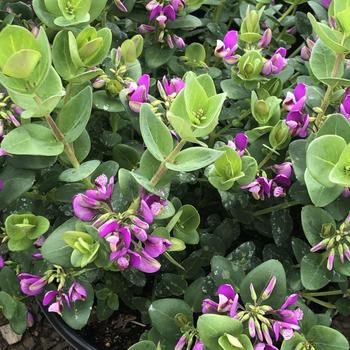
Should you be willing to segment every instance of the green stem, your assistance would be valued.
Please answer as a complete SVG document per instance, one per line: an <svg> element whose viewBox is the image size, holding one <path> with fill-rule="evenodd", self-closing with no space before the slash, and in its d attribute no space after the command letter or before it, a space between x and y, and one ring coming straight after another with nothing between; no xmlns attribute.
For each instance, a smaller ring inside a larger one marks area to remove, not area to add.
<svg viewBox="0 0 350 350"><path fill-rule="evenodd" d="M286 209L300 204L298 201L292 201L288 202L285 202L271 207L260 210L257 211L253 213L253 216L258 216L265 215L271 213L275 211Z"/></svg>
<svg viewBox="0 0 350 350"><path fill-rule="evenodd" d="M258 166L260 170L269 160L270 160L274 153L273 151L269 151L266 155L264 159L260 162Z"/></svg>
<svg viewBox="0 0 350 350"><path fill-rule="evenodd" d="M173 150L160 165L158 169L152 178L150 182L153 186L156 186L161 179L162 176L167 172L166 163L173 163L175 159L178 154L182 149L186 143L186 141L185 140L181 140Z"/></svg>
<svg viewBox="0 0 350 350"><path fill-rule="evenodd" d="M67 157L72 165L76 169L80 167L80 163L75 154L74 150L71 146L65 139L64 135L59 128L53 118L49 115L48 114L45 118L53 133L58 142L62 142L64 146L64 151ZM91 181L87 178L83 180L87 187L91 188L92 186Z"/></svg>
<svg viewBox="0 0 350 350"><path fill-rule="evenodd" d="M291 4L289 7L282 15L277 21L280 23L282 23L285 18L296 8L296 5L295 4Z"/></svg>
<svg viewBox="0 0 350 350"><path fill-rule="evenodd" d="M322 104L320 108L321 110L318 114L316 118L315 124L318 129L321 125L327 109L330 103L330 99L332 95L333 91L333 87L330 85L328 85ZM344 58L344 54L337 54L336 59L331 75L332 78L336 77L337 75Z"/></svg>
<svg viewBox="0 0 350 350"><path fill-rule="evenodd" d="M339 290L338 290L319 292L302 292L301 295L303 297L314 297L331 296L342 295L350 293L350 289L345 290L347 291Z"/></svg>
<svg viewBox="0 0 350 350"><path fill-rule="evenodd" d="M305 299L320 305L325 307L329 309L336 309L336 306L334 304L320 300L320 299L310 296L303 296Z"/></svg>

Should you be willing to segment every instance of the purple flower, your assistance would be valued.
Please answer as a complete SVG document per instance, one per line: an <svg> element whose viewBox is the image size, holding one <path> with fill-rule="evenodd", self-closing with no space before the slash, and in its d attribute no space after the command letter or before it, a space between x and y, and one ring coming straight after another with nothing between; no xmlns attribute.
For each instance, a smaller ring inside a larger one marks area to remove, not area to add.
<svg viewBox="0 0 350 350"><path fill-rule="evenodd" d="M296 85L296 86L293 93L291 92L287 92L287 96L283 102L283 107L288 111L301 111L303 108L305 104L307 96L306 85L302 83L300 83Z"/></svg>
<svg viewBox="0 0 350 350"><path fill-rule="evenodd" d="M334 265L335 253L334 249L331 249L331 250L328 256L327 263L327 269L331 271L332 270Z"/></svg>
<svg viewBox="0 0 350 350"><path fill-rule="evenodd" d="M32 258L35 260L42 260L43 258L42 254L39 252L36 252L32 253Z"/></svg>
<svg viewBox="0 0 350 350"><path fill-rule="evenodd" d="M149 235L144 243L144 251L150 256L154 258L158 257L166 251L168 247L169 247L173 244L170 241L164 238L156 236L153 236Z"/></svg>
<svg viewBox="0 0 350 350"><path fill-rule="evenodd" d="M159 83L168 97L173 98L174 98L183 90L185 86L185 82L182 79L178 78L174 78L170 80L170 84L168 80L165 75L162 81L162 85L159 81Z"/></svg>
<svg viewBox="0 0 350 350"><path fill-rule="evenodd" d="M4 189L5 185L3 180L0 180L0 191L2 191Z"/></svg>
<svg viewBox="0 0 350 350"><path fill-rule="evenodd" d="M0 270L4 268L5 264L5 260L3 256L1 254L0 257Z"/></svg>
<svg viewBox="0 0 350 350"><path fill-rule="evenodd" d="M309 124L309 115L303 113L299 111L293 111L289 112L286 118L286 124L289 128L291 131L291 135L294 136L298 136L302 138L303 138L307 137L308 133L307 129Z"/></svg>
<svg viewBox="0 0 350 350"><path fill-rule="evenodd" d="M278 350L278 348L273 345L271 345L263 343L258 343L254 346L254 350Z"/></svg>
<svg viewBox="0 0 350 350"><path fill-rule="evenodd" d="M174 34L173 34L172 38L174 43L179 50L184 49L186 45L184 39Z"/></svg>
<svg viewBox="0 0 350 350"><path fill-rule="evenodd" d="M44 287L47 283L46 279L43 277L31 274L26 273L22 273L17 276L20 282L20 286L22 293L23 293L29 296L34 296L38 295L42 293Z"/></svg>
<svg viewBox="0 0 350 350"><path fill-rule="evenodd" d="M113 175L108 182L108 179L106 175L99 175L95 180L96 189L87 190L85 193L87 197L100 201L104 201L110 199L112 195L114 186L114 179Z"/></svg>
<svg viewBox="0 0 350 350"><path fill-rule="evenodd" d="M238 47L238 32L233 30L228 32L227 32L223 40L224 41L218 40L217 41L217 45L214 52L217 57L223 58L225 62L229 64L233 64L237 62L238 57L234 55L234 54Z"/></svg>
<svg viewBox="0 0 350 350"><path fill-rule="evenodd" d="M332 0L322 0L322 5L326 8L328 9Z"/></svg>
<svg viewBox="0 0 350 350"><path fill-rule="evenodd" d="M149 33L154 31L156 29L153 26L145 24L141 24L138 28L139 32L142 34L144 34Z"/></svg>
<svg viewBox="0 0 350 350"><path fill-rule="evenodd" d="M203 300L202 305L202 313L228 313L232 318L237 314L238 304L239 295L235 292L232 286L228 284L223 284L218 288L217 293L219 297L219 302L217 303L211 300L212 299L207 299Z"/></svg>
<svg viewBox="0 0 350 350"><path fill-rule="evenodd" d="M84 300L87 298L88 294L87 290L80 284L77 282L73 282L68 292L68 297L71 302L75 302L77 301Z"/></svg>
<svg viewBox="0 0 350 350"><path fill-rule="evenodd" d="M261 297L263 301L269 299L275 287L277 280L277 279L274 275L269 282L267 286L263 292Z"/></svg>
<svg viewBox="0 0 350 350"><path fill-rule="evenodd" d="M204 347L204 343L198 339L197 339L192 350L202 350L206 349Z"/></svg>
<svg viewBox="0 0 350 350"><path fill-rule="evenodd" d="M170 0L170 3L172 7L173 7L176 12L177 12L183 9L185 5L185 0Z"/></svg>
<svg viewBox="0 0 350 350"><path fill-rule="evenodd" d="M132 83L129 88L129 106L131 110L139 114L142 104L147 102L148 100L148 96L150 84L150 76L147 74L143 74L136 83Z"/></svg>
<svg viewBox="0 0 350 350"><path fill-rule="evenodd" d="M161 6L163 5L158 4L151 9L150 15L149 17L150 21L154 20L154 19L158 22L161 27L165 27L167 21L174 21L176 18L176 12L173 6L171 5Z"/></svg>
<svg viewBox="0 0 350 350"><path fill-rule="evenodd" d="M141 197L141 202L139 212L143 217L146 222L150 224L153 222L155 216L159 215L167 204L167 201L154 194L142 194Z"/></svg>
<svg viewBox="0 0 350 350"><path fill-rule="evenodd" d="M99 236L103 238L107 236L109 234L118 230L120 226L118 221L114 219L111 219L107 221L98 228Z"/></svg>
<svg viewBox="0 0 350 350"><path fill-rule="evenodd" d="M128 12L128 10L124 3L120 0L114 0L114 2L118 9L123 12Z"/></svg>
<svg viewBox="0 0 350 350"><path fill-rule="evenodd" d="M241 157L244 153L248 145L249 139L247 135L243 132L239 132L234 138L233 141L228 141L228 146L238 152L238 153Z"/></svg>
<svg viewBox="0 0 350 350"><path fill-rule="evenodd" d="M185 336L183 334L179 339L175 346L174 350L183 350L187 343L187 340Z"/></svg>
<svg viewBox="0 0 350 350"><path fill-rule="evenodd" d="M130 261L130 265L135 268L142 272L149 273L153 273L159 271L159 270L161 266L159 262L144 251L137 252L131 251L129 251Z"/></svg>
<svg viewBox="0 0 350 350"><path fill-rule="evenodd" d="M347 89L344 97L340 106L340 111L344 116L345 117L349 120L350 120L350 91Z"/></svg>
<svg viewBox="0 0 350 350"><path fill-rule="evenodd" d="M267 28L264 32L258 44L258 47L261 48L267 48L271 42L272 36L272 32L270 28Z"/></svg>
<svg viewBox="0 0 350 350"><path fill-rule="evenodd" d="M62 315L62 313L64 306L64 302L69 307L70 307L70 303L69 298L65 293L63 293L56 291L49 291L44 295L43 302L42 302L44 306L46 306L50 305L48 309L49 312L58 313L56 314Z"/></svg>
<svg viewBox="0 0 350 350"><path fill-rule="evenodd" d="M78 194L73 197L73 202L72 202L74 214L75 216L84 221L90 221L97 215L98 211L99 210L97 210L100 206L98 201L87 196L83 194Z"/></svg>
<svg viewBox="0 0 350 350"><path fill-rule="evenodd" d="M285 48L281 47L281 48L277 49L272 57L266 62L265 63L262 70L262 74L266 76L273 74L277 74L281 72L286 66L287 65L287 61L286 57L287 51Z"/></svg>
<svg viewBox="0 0 350 350"><path fill-rule="evenodd" d="M285 176L286 178L290 178L292 174L293 170L292 163L290 162L285 162L283 163L274 165L273 168L276 174Z"/></svg>
<svg viewBox="0 0 350 350"><path fill-rule="evenodd" d="M263 200L266 198L270 198L271 194L272 184L272 180L268 180L267 178L263 177L257 177L256 180L249 184L240 188L244 189L248 189L252 194L255 199L258 200L260 199Z"/></svg>
<svg viewBox="0 0 350 350"><path fill-rule="evenodd" d="M27 327L29 328L33 327L34 323L34 318L31 312L28 311L27 316Z"/></svg>

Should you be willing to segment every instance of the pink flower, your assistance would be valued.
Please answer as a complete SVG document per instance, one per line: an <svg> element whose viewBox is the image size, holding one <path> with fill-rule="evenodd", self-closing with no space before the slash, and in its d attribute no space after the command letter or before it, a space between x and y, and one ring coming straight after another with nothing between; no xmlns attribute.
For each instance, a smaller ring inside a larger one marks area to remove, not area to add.
<svg viewBox="0 0 350 350"><path fill-rule="evenodd" d="M287 61L286 57L287 51L285 48L281 47L281 48L277 49L271 59L266 62L265 63L262 70L262 74L266 76L273 74L277 74L281 72L286 66L287 65Z"/></svg>
<svg viewBox="0 0 350 350"><path fill-rule="evenodd" d="M47 283L46 279L43 277L31 274L26 273L22 273L17 276L20 282L20 287L22 292L27 295L31 296L35 296L41 294L43 290L44 287Z"/></svg>
<svg viewBox="0 0 350 350"><path fill-rule="evenodd" d="M229 64L233 64L237 62L238 57L234 55L234 54L238 47L238 32L233 30L228 32L227 32L223 40L224 41L218 40L217 39L217 44L214 52L217 57L223 58L225 62Z"/></svg>
<svg viewBox="0 0 350 350"><path fill-rule="evenodd" d="M77 282L73 282L68 292L68 297L71 302L75 302L77 301L84 300L87 298L88 294L87 290L82 285Z"/></svg>
<svg viewBox="0 0 350 350"><path fill-rule="evenodd" d="M302 83L300 83L296 85L296 86L293 93L288 91L285 99L283 102L283 107L288 111L300 111L302 110L304 106L306 101L307 95L306 85Z"/></svg>
<svg viewBox="0 0 350 350"><path fill-rule="evenodd" d="M308 114L305 114L299 111L292 111L288 113L288 114L285 121L287 126L288 126L291 131L292 136L298 136L302 138L306 138L308 134L309 116Z"/></svg>
<svg viewBox="0 0 350 350"><path fill-rule="evenodd" d="M162 80L162 85L159 81L160 87L159 85L159 89L162 87L167 96L171 98L175 98L184 88L185 87L185 83L182 79L178 78L174 78L170 80L170 83L166 77L165 75Z"/></svg>
<svg viewBox="0 0 350 350"><path fill-rule="evenodd" d="M244 189L248 189L252 194L255 199L258 200L260 199L263 200L266 198L270 198L271 194L272 184L272 180L268 180L267 178L263 177L257 177L256 180L249 184L240 188Z"/></svg>
<svg viewBox="0 0 350 350"><path fill-rule="evenodd" d="M264 48L268 47L271 42L272 36L272 32L270 28L267 28L264 32L258 44L259 49L260 48Z"/></svg>
<svg viewBox="0 0 350 350"><path fill-rule="evenodd" d="M130 85L129 90L129 106L131 110L139 114L142 104L147 102L148 100L148 96L150 84L150 76L147 74L143 74L139 79L135 85L135 83Z"/></svg>

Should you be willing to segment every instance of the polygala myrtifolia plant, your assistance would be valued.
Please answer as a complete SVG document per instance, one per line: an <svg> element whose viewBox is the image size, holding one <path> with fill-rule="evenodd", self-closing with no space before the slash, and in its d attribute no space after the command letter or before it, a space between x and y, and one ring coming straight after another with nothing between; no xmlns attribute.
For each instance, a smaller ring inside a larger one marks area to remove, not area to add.
<svg viewBox="0 0 350 350"><path fill-rule="evenodd" d="M350 0L236 0L113 0L40 0L30 1L5 0L0 3L0 196L2 243L0 247L0 310L18 335L33 323L32 307L35 297L51 312L60 314L69 327L77 329L131 310L145 326L138 343L126 345L132 350L349 350L348 340L335 327L350 315L350 64Z"/></svg>

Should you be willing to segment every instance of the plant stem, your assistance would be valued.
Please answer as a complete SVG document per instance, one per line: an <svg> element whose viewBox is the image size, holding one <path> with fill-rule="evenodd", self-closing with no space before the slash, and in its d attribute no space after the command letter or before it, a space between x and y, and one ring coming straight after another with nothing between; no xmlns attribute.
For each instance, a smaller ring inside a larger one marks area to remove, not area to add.
<svg viewBox="0 0 350 350"><path fill-rule="evenodd" d="M347 291L339 290L338 290L319 292L303 292L302 291L301 296L306 297L314 297L327 296L331 296L342 295L350 293L350 289L345 290Z"/></svg>
<svg viewBox="0 0 350 350"><path fill-rule="evenodd" d="M325 307L329 309L336 309L336 306L334 304L327 302L321 300L311 296L303 296L305 299L320 305Z"/></svg>
<svg viewBox="0 0 350 350"><path fill-rule="evenodd" d="M282 22L296 7L296 5L295 4L291 4L289 7L282 15L277 21L280 23L282 23Z"/></svg>
<svg viewBox="0 0 350 350"><path fill-rule="evenodd" d="M65 139L64 135L59 128L53 118L49 115L48 114L45 118L51 129L57 141L62 142L64 146L64 151L67 157L72 165L76 169L80 167L80 165L79 161L76 156L74 150L71 146ZM83 180L87 187L93 187L90 180L87 177Z"/></svg>
<svg viewBox="0 0 350 350"><path fill-rule="evenodd" d="M283 203L260 210L257 211L253 213L253 216L259 216L271 213L275 211L286 209L290 207L295 206L301 204L297 201L289 201L291 202L287 202Z"/></svg>
<svg viewBox="0 0 350 350"><path fill-rule="evenodd" d="M158 169L152 178L150 182L153 186L156 186L161 179L162 176L167 172L166 163L173 163L175 159L178 154L182 149L186 143L186 141L185 140L181 140L176 146L173 150L160 165Z"/></svg>
<svg viewBox="0 0 350 350"><path fill-rule="evenodd" d="M258 166L260 170L268 161L269 161L274 153L275 152L269 151L269 153L267 153L264 159L260 162Z"/></svg>
<svg viewBox="0 0 350 350"><path fill-rule="evenodd" d="M323 118L330 103L330 99L333 92L333 87L330 85L328 85L322 104L320 108L321 110L318 114L315 123L316 127L318 128L321 126ZM344 54L337 54L336 59L331 75L332 78L336 77L338 73L339 69L344 58Z"/></svg>

